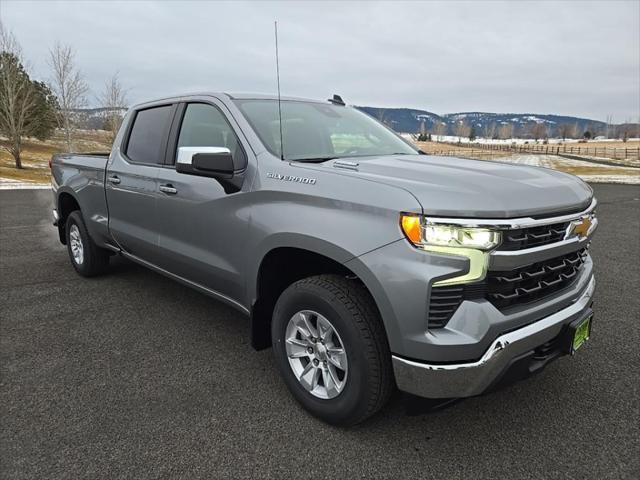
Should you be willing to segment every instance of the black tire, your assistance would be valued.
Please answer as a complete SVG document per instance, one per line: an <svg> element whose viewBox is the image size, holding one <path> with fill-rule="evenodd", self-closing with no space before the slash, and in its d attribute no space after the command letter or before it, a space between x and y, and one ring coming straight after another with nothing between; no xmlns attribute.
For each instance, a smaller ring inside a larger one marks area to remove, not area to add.
<svg viewBox="0 0 640 480"><path fill-rule="evenodd" d="M387 402L395 387L392 371L391 355L382 322L372 297L361 283L336 275L318 275L295 282L282 293L274 309L272 325L272 341L277 366L288 388L301 405L313 415L332 425L349 426L362 422L380 410ZM312 310L324 316L332 324L339 335L348 358L348 374L342 391L334 398L324 399L314 396L299 382L289 363L285 343L286 328L291 318L301 310Z"/></svg>
<svg viewBox="0 0 640 480"><path fill-rule="evenodd" d="M80 211L76 210L69 214L65 226L65 232L67 248L70 260L76 272L85 277L91 277L104 273L108 265L109 261L110 252L95 245L88 232ZM80 239L83 253L81 261L77 260L72 250L72 245L71 232L76 226Z"/></svg>

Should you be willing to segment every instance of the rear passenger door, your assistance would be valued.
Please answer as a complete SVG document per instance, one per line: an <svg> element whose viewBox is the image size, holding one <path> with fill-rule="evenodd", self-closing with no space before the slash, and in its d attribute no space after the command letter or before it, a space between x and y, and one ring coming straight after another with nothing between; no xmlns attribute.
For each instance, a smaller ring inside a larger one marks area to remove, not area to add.
<svg viewBox="0 0 640 480"><path fill-rule="evenodd" d="M174 104L166 104L138 110L134 114L120 148L110 160L107 173L106 191L109 213L109 227L111 235L125 252L152 263L156 263L158 259L158 236L155 226L156 205L158 185L157 179L159 167L164 161L168 134L175 108Z"/></svg>
<svg viewBox="0 0 640 480"><path fill-rule="evenodd" d="M250 179L246 177L240 191L227 194L219 181L214 178L178 173L175 168L176 151L181 147L222 147L231 150L235 171L246 171L247 155L237 132L237 126L224 112L224 106L212 99L210 103L189 103L180 105L175 118L167 153L167 166L159 169L157 213L161 267L173 273L232 299L240 299L244 294L244 280L241 272L246 256L244 248L248 226L246 192L250 185Z"/></svg>

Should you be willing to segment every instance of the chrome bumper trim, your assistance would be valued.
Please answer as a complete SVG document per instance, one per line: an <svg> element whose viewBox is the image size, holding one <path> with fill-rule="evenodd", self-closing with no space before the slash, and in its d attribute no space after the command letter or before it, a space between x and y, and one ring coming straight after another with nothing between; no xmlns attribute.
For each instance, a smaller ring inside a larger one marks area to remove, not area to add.
<svg viewBox="0 0 640 480"><path fill-rule="evenodd" d="M541 345L557 336L566 322L581 312L590 305L595 289L595 279L593 276L581 296L570 306L534 323L500 336L489 347L480 360L473 362L457 364L435 365L408 360L392 355L392 362L397 385L399 389L412 394L429 398L448 398L467 397L480 394L488 388L513 359Z"/></svg>

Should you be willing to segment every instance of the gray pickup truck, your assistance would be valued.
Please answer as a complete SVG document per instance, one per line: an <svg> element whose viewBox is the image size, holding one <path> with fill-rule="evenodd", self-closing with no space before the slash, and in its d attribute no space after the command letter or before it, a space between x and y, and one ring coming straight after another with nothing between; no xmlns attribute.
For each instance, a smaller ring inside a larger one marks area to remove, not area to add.
<svg viewBox="0 0 640 480"><path fill-rule="evenodd" d="M588 247L597 223L592 189L576 177L548 169L425 155L379 122L342 102L338 95L325 102L292 98L204 93L163 99L134 106L127 114L109 155L59 154L52 158L54 221L76 271L86 277L104 272L111 256L118 254L222 301L249 316L251 343L256 350L272 346L277 366L290 392L309 412L330 423L348 426L364 420L382 407L396 388L425 398L443 399L473 396L536 372L559 356L574 353L590 336L595 279Z"/></svg>

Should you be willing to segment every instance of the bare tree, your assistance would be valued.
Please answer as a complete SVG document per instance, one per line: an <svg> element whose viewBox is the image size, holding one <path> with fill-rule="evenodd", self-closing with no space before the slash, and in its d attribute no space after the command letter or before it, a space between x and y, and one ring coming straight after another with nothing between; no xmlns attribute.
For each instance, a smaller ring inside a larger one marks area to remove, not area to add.
<svg viewBox="0 0 640 480"><path fill-rule="evenodd" d="M513 136L513 124L509 123L505 123L500 126L499 131L499 137L502 139L511 139Z"/></svg>
<svg viewBox="0 0 640 480"><path fill-rule="evenodd" d="M495 137L496 133L496 128L497 128L495 123L491 122L492 123L487 123L483 126L483 130L482 133L484 138L487 139L492 139Z"/></svg>
<svg viewBox="0 0 640 480"><path fill-rule="evenodd" d="M455 134L458 138L458 142L460 142L461 138L464 137L469 137L472 128L463 121L459 121L456 125L455 128Z"/></svg>
<svg viewBox="0 0 640 480"><path fill-rule="evenodd" d="M59 124L64 132L68 151L72 151L72 144L75 131L75 125L73 117L74 111L86 105L86 96L88 92L88 87L83 78L82 74L75 64L75 53L70 46L56 43L53 49L50 50L50 57L49 62L53 72L53 87L58 99L59 105Z"/></svg>
<svg viewBox="0 0 640 480"><path fill-rule="evenodd" d="M566 140L567 138L571 138L575 137L575 126L571 124L565 123L559 126L558 130L560 137L561 135L562 140Z"/></svg>
<svg viewBox="0 0 640 480"><path fill-rule="evenodd" d="M437 137L437 141L441 141L443 136L447 135L447 126L444 122L439 122L434 125L434 132Z"/></svg>
<svg viewBox="0 0 640 480"><path fill-rule="evenodd" d="M629 137L629 133L627 125L624 125L622 129L622 133L621 138L623 142L627 142Z"/></svg>
<svg viewBox="0 0 640 480"><path fill-rule="evenodd" d="M606 132L605 134L606 138L610 138L611 135L613 135L613 117L610 113L606 118Z"/></svg>
<svg viewBox="0 0 640 480"><path fill-rule="evenodd" d="M100 103L106 111L106 128L110 131L111 142L115 139L122 122L122 110L126 108L128 103L127 96L127 92L120 82L118 73L115 73L112 77L105 82L104 89L99 98Z"/></svg>
<svg viewBox="0 0 640 480"><path fill-rule="evenodd" d="M16 168L21 169L22 165L21 153L22 149L22 138L37 129L38 115L38 92L23 67L23 60L20 46L12 33L0 22L0 132L8 138L8 146L1 146L14 157Z"/></svg>
<svg viewBox="0 0 640 480"><path fill-rule="evenodd" d="M640 121L636 123L632 123L632 119L628 118L624 123L616 126L617 137L626 143L630 138L635 138L640 137Z"/></svg>
<svg viewBox="0 0 640 480"><path fill-rule="evenodd" d="M548 134L546 125L543 123L532 123L529 129L529 133L533 138L536 142L540 139L547 138Z"/></svg>

